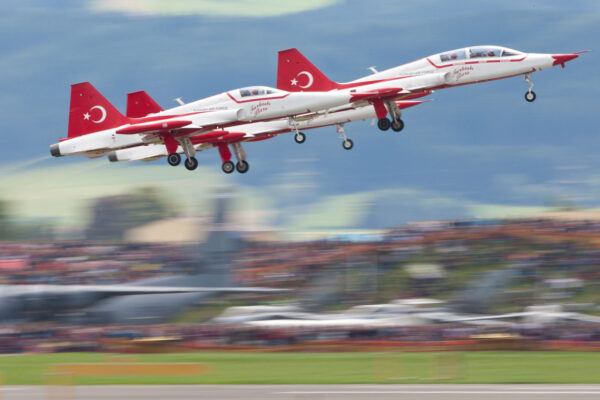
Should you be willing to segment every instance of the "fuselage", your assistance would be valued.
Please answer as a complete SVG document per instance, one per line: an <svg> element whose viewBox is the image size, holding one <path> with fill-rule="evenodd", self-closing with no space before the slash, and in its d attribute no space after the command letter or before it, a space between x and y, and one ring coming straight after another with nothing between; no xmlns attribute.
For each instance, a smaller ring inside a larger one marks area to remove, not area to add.
<svg viewBox="0 0 600 400"><path fill-rule="evenodd" d="M400 88L412 92L430 92L440 89L507 78L543 70L559 64L564 64L560 57L567 57L566 62L577 55L555 55L549 54L527 53L499 46L474 46L436 54L405 64L365 76L350 82L338 84L336 91L352 92L371 91L386 88ZM399 94L398 99L411 98L414 94ZM363 102L353 104L354 107L367 105ZM336 109L348 108L343 106Z"/></svg>

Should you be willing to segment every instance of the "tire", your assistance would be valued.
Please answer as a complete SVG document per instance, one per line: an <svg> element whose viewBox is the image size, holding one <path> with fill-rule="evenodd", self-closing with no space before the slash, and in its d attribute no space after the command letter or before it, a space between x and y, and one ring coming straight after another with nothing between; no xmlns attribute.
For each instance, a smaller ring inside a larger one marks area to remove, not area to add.
<svg viewBox="0 0 600 400"><path fill-rule="evenodd" d="M526 92L524 97L527 102L531 102L535 101L536 97L536 96L535 92L531 91L532 92L527 91L529 92Z"/></svg>
<svg viewBox="0 0 600 400"><path fill-rule="evenodd" d="M305 134L301 132L297 132L294 138L294 139L296 143L300 144L305 142L306 138Z"/></svg>
<svg viewBox="0 0 600 400"><path fill-rule="evenodd" d="M181 160L181 156L177 153L172 153L168 155L168 161L169 165L173 166L177 166L180 164Z"/></svg>
<svg viewBox="0 0 600 400"><path fill-rule="evenodd" d="M231 174L235 169L233 162L229 161L222 163L222 171L227 174Z"/></svg>
<svg viewBox="0 0 600 400"><path fill-rule="evenodd" d="M249 165L247 161L243 160L236 164L236 169L239 173L243 174L247 172L249 169Z"/></svg>
<svg viewBox="0 0 600 400"><path fill-rule="evenodd" d="M391 127L393 131L398 132L402 131L404 128L404 123L402 119L398 119L393 122L392 121Z"/></svg>
<svg viewBox="0 0 600 400"><path fill-rule="evenodd" d="M343 149L344 148L346 150L351 150L353 147L353 141L351 139L347 139L342 142Z"/></svg>
<svg viewBox="0 0 600 400"><path fill-rule="evenodd" d="M377 125L379 129L383 131L387 131L390 127L391 125L391 121L387 118L381 118L383 119L379 119Z"/></svg>
<svg viewBox="0 0 600 400"><path fill-rule="evenodd" d="M185 168L191 171L196 169L198 165L198 162L196 158L195 157L191 157L187 159L186 160L184 163Z"/></svg>

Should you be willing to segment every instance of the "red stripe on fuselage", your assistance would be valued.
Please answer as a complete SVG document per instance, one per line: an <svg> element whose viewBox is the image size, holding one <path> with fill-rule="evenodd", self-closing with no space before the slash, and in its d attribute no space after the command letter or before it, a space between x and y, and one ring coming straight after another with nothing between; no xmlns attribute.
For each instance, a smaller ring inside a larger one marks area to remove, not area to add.
<svg viewBox="0 0 600 400"><path fill-rule="evenodd" d="M524 60L527 56L526 54L525 56L519 59L493 60L488 60L468 61L455 63L451 64L441 65L437 65L434 63L428 58L425 59L433 66L438 69L450 67L454 66L465 65L479 64L488 63L513 62L520 62Z"/></svg>

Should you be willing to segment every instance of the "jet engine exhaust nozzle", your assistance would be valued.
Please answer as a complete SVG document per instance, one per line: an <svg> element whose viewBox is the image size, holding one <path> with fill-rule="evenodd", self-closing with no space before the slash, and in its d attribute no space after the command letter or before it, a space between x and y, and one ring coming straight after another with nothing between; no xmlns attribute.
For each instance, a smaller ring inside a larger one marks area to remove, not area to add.
<svg viewBox="0 0 600 400"><path fill-rule="evenodd" d="M52 144L50 147L50 152L52 156L57 157L61 157L62 155L60 151L59 145L57 142L56 144Z"/></svg>

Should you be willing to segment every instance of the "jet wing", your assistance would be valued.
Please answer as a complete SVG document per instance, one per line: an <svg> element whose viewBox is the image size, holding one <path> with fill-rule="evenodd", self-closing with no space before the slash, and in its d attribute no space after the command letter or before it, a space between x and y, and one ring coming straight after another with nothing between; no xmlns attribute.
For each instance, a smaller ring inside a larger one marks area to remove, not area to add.
<svg viewBox="0 0 600 400"><path fill-rule="evenodd" d="M137 134L152 133L162 131L167 131L175 129L184 127L192 124L192 121L186 120L171 120L167 121L163 121L148 123L133 124L117 130L116 133L123 134Z"/></svg>
<svg viewBox="0 0 600 400"><path fill-rule="evenodd" d="M375 100L381 100L385 101L395 99L395 98L405 94L409 94L412 92L402 89L404 88L383 88L379 89L362 92L353 93L350 100L352 102L364 101Z"/></svg>
<svg viewBox="0 0 600 400"><path fill-rule="evenodd" d="M198 131L206 130L240 121L239 116L241 109L233 109L231 110L225 110L201 112L186 116L189 118L183 119L166 119L159 121L149 121L142 119L132 119L131 124L116 130L117 134L158 134L170 132L175 133L179 136L189 136L198 134ZM171 132L176 130L178 132Z"/></svg>

